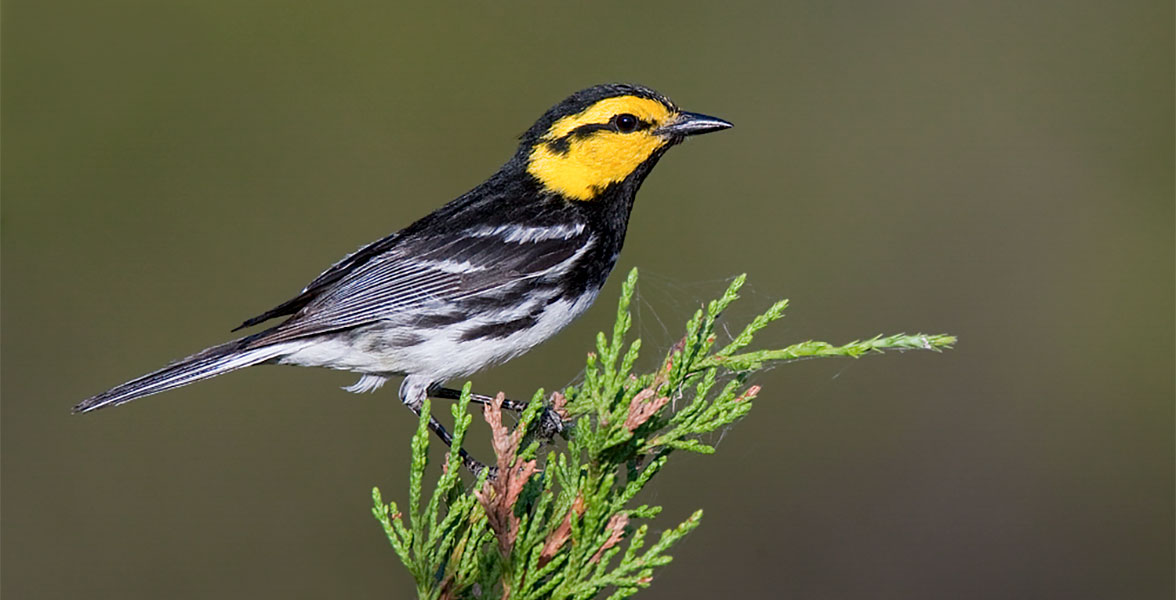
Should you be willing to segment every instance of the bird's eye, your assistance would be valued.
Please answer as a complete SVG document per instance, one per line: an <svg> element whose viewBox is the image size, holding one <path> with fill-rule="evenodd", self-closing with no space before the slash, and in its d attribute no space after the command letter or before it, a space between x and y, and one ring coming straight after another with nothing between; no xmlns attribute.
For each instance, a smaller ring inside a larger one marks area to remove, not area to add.
<svg viewBox="0 0 1176 600"><path fill-rule="evenodd" d="M617 130L622 133L630 133L637 129L639 122L636 116L626 113L614 116L614 123Z"/></svg>

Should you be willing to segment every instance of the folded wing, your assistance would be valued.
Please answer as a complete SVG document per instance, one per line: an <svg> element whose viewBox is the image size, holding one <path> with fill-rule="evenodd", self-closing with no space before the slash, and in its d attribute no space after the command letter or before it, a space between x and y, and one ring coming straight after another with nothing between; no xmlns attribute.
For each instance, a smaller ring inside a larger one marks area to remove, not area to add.
<svg viewBox="0 0 1176 600"><path fill-rule="evenodd" d="M349 257L318 278L298 297L256 318L295 312L294 316L255 341L256 346L365 325L393 316L402 311L413 311L429 303L454 302L567 268L593 244L592 234L580 226L526 227L507 225L496 227L476 227L443 236L415 236L398 240L386 251L370 256L336 276L331 272L348 261Z"/></svg>

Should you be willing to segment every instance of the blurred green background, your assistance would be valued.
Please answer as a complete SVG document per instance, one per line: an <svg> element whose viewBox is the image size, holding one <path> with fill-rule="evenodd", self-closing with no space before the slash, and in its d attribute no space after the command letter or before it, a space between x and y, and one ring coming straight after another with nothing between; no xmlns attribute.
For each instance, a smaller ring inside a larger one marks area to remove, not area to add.
<svg viewBox="0 0 1176 600"><path fill-rule="evenodd" d="M481 181L512 154L516 137L549 106L573 91L603 81L636 81L666 92L685 108L731 119L736 129L692 141L668 155L641 191L618 272L642 268L637 329L654 359L674 341L688 313L746 270L753 285L730 321L736 326L781 296L793 300L789 318L759 340L761 348L813 338L841 341L892 331L952 332L962 339L955 352L788 364L758 379L766 390L749 418L724 434L717 456L683 456L664 473L649 500L667 505L662 528L703 507L705 519L642 597L933 598L1171 598L1173 594L1173 164L1173 6L1171 2L764 2L557 3L77 2L6 0L3 5L2 592L6 598L407 597L411 583L368 511L372 484L403 500L411 417L390 391L356 397L337 390L356 378L327 370L256 368L84 418L68 415L74 402L229 336L229 327L285 299L341 255L409 223ZM521 397L576 381L595 330L610 325L619 277L614 277L596 308L541 350L476 378L476 389Z"/></svg>

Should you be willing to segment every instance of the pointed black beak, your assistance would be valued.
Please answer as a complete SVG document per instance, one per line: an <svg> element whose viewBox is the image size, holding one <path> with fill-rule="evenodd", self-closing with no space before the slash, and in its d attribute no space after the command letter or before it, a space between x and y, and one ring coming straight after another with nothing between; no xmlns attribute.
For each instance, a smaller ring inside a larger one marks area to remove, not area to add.
<svg viewBox="0 0 1176 600"><path fill-rule="evenodd" d="M655 133L680 137L702 134L732 128L733 124L725 120L697 113L681 112L675 121L655 131Z"/></svg>

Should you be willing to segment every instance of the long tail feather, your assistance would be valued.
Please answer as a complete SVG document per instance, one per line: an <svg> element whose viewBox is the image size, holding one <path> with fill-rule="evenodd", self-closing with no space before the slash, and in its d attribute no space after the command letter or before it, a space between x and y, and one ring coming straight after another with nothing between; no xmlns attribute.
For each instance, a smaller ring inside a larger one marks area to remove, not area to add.
<svg viewBox="0 0 1176 600"><path fill-rule="evenodd" d="M290 352L290 344L279 344L250 348L247 343L258 336L249 336L210 348L175 362L163 368L132 380L85 400L74 407L72 413L84 413L106 407L119 405L133 400L173 389L240 369L262 363Z"/></svg>

